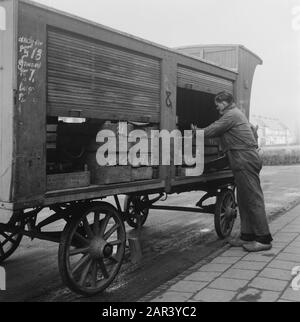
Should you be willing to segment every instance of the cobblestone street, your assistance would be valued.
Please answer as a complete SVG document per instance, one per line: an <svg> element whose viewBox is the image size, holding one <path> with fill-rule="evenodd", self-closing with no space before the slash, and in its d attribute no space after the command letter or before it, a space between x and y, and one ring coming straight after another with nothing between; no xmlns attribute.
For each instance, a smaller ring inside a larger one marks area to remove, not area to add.
<svg viewBox="0 0 300 322"><path fill-rule="evenodd" d="M297 206L286 214L274 221L271 225L271 229L274 235L273 249L269 251L258 253L248 253L239 248L231 248L227 246L212 255L207 259L199 263L179 276L158 288L146 296L140 301L165 302L277 302L300 302L300 291L293 290L291 285L296 276L292 276L292 270L300 265L300 206Z"/></svg>

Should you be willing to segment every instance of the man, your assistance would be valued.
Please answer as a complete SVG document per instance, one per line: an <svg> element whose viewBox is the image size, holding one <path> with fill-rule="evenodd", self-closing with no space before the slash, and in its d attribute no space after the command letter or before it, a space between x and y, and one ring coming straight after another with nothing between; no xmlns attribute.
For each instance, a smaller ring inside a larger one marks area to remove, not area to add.
<svg viewBox="0 0 300 322"><path fill-rule="evenodd" d="M250 252L256 252L272 249L272 237L270 232L265 209L264 198L260 182L259 174L262 168L262 161L257 151L258 146L249 122L245 114L240 111L235 104L233 97L230 93L222 92L216 96L215 101L217 109L221 116L221 118L203 130L206 138L220 137L223 150L227 155L235 179L239 209L241 220L241 234L239 238L227 241L234 247L241 247ZM193 129L197 128L192 124Z"/></svg>

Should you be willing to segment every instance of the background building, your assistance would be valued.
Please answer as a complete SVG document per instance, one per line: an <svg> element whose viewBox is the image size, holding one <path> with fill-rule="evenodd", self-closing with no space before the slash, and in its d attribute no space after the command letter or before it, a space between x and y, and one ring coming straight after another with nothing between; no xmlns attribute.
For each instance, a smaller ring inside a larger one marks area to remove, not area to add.
<svg viewBox="0 0 300 322"><path fill-rule="evenodd" d="M256 115L251 115L251 123L256 126L258 126L259 145L262 146L283 145L287 145L295 143L295 139L293 134L288 127L279 120L274 118L270 118Z"/></svg>

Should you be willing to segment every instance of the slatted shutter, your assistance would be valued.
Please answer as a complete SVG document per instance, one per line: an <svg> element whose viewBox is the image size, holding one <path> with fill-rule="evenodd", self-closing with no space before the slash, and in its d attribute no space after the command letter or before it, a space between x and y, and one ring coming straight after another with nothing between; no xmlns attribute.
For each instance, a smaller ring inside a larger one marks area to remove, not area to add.
<svg viewBox="0 0 300 322"><path fill-rule="evenodd" d="M114 119L120 119L126 117L136 120L147 118L151 121L159 121L161 72L160 60L106 44L76 35L64 33L56 30L48 30L48 111L49 115L76 116L74 112L78 111L78 117L110 117Z"/></svg>
<svg viewBox="0 0 300 322"><path fill-rule="evenodd" d="M213 76L180 66L178 69L178 87L183 88L191 89L207 93L216 94L220 92L226 90L233 94L233 82L219 77Z"/></svg>

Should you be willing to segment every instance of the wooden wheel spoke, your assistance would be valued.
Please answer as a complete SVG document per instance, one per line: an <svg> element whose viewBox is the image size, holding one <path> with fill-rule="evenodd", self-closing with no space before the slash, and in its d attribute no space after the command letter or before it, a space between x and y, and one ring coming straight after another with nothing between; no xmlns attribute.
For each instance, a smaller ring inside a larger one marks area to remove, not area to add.
<svg viewBox="0 0 300 322"><path fill-rule="evenodd" d="M11 242L13 245L16 244L16 241L10 238L8 239L6 239L2 244L2 246L4 246L9 242Z"/></svg>
<svg viewBox="0 0 300 322"><path fill-rule="evenodd" d="M83 248L77 248L70 251L69 256L73 256L81 254L86 254L88 252L89 248L90 247L87 247Z"/></svg>
<svg viewBox="0 0 300 322"><path fill-rule="evenodd" d="M104 236L104 240L107 240L116 230L117 232L117 229L121 226L118 224L116 224L108 230L105 234Z"/></svg>
<svg viewBox="0 0 300 322"><path fill-rule="evenodd" d="M109 278L109 272L108 274L107 269L102 259L99 259L98 262L100 268L104 278L107 279Z"/></svg>
<svg viewBox="0 0 300 322"><path fill-rule="evenodd" d="M101 238L103 236L108 224L111 217L108 215L106 215L106 216L102 222L101 225L99 234Z"/></svg>
<svg viewBox="0 0 300 322"><path fill-rule="evenodd" d="M5 254L2 243L0 243L0 256L4 256Z"/></svg>
<svg viewBox="0 0 300 322"><path fill-rule="evenodd" d="M1 231L0 230L0 235L1 235L5 238L9 237L8 236L5 232Z"/></svg>
<svg viewBox="0 0 300 322"><path fill-rule="evenodd" d="M83 256L77 263L72 270L72 274L75 274L80 268L88 263L90 259L90 255L88 254L87 254Z"/></svg>
<svg viewBox="0 0 300 322"><path fill-rule="evenodd" d="M100 216L99 212L96 212L95 210L94 216L94 220L93 229L94 235L96 235L96 237L99 233Z"/></svg>
<svg viewBox="0 0 300 322"><path fill-rule="evenodd" d="M3 232L0 232L1 235L5 238L6 238L5 244L9 241L14 244L17 242L13 239L14 235L12 235L10 236Z"/></svg>
<svg viewBox="0 0 300 322"><path fill-rule="evenodd" d="M146 216L147 214L147 208L144 208L141 212L143 216Z"/></svg>
<svg viewBox="0 0 300 322"><path fill-rule="evenodd" d="M90 270L92 264L92 260L90 259L86 264L86 265L81 274L81 277L79 283L80 285L84 286Z"/></svg>
<svg viewBox="0 0 300 322"><path fill-rule="evenodd" d="M229 198L226 199L226 205L227 207L231 207L234 201L231 195L227 197Z"/></svg>
<svg viewBox="0 0 300 322"><path fill-rule="evenodd" d="M224 214L220 216L220 224L221 228L223 231L224 232L225 232L227 225L226 215L224 212Z"/></svg>
<svg viewBox="0 0 300 322"><path fill-rule="evenodd" d="M122 244L122 241L120 240L116 240L108 243L112 246L116 246Z"/></svg>
<svg viewBox="0 0 300 322"><path fill-rule="evenodd" d="M89 223L88 222L87 218L85 217L84 216L83 223L85 231L87 234L90 240L91 239L95 236L94 235Z"/></svg>
<svg viewBox="0 0 300 322"><path fill-rule="evenodd" d="M89 241L83 237L83 236L76 232L74 235L74 238L78 241L84 245L89 245Z"/></svg>
<svg viewBox="0 0 300 322"><path fill-rule="evenodd" d="M231 199L229 202L227 202L226 206L232 208L233 208L233 203Z"/></svg>
<svg viewBox="0 0 300 322"><path fill-rule="evenodd" d="M92 287L94 287L94 289L97 285L97 261L95 261L92 263L91 274L91 279Z"/></svg>
<svg viewBox="0 0 300 322"><path fill-rule="evenodd" d="M131 214L129 218L130 218L130 220L134 221L138 220L137 219L138 214L136 213L132 213L134 214Z"/></svg>
<svg viewBox="0 0 300 322"><path fill-rule="evenodd" d="M2 244L2 247L4 247L9 241L7 238Z"/></svg>
<svg viewBox="0 0 300 322"><path fill-rule="evenodd" d="M116 264L120 262L120 259L117 258L117 256L112 256L108 258L113 264Z"/></svg>

